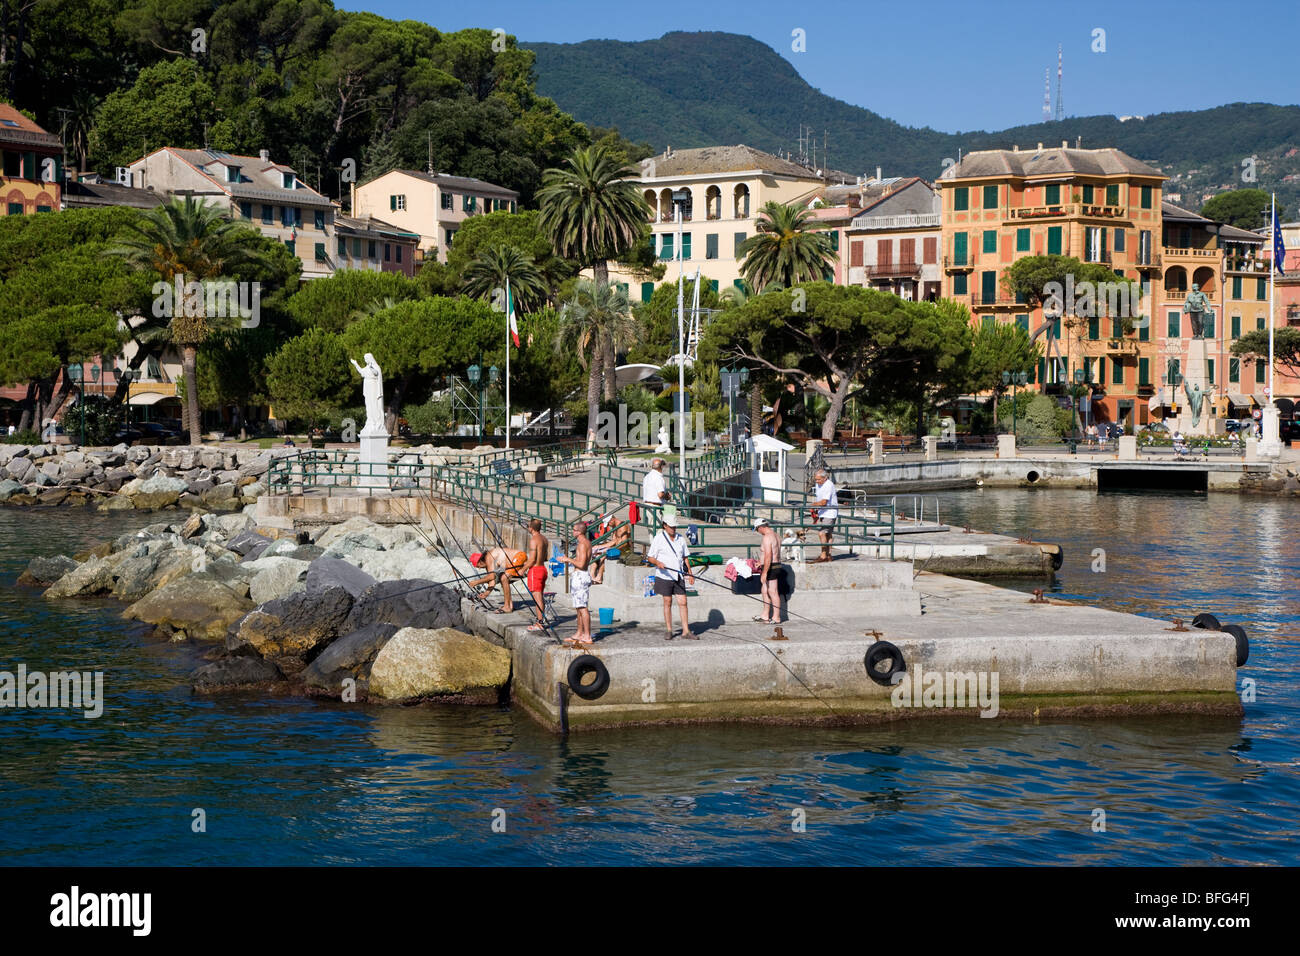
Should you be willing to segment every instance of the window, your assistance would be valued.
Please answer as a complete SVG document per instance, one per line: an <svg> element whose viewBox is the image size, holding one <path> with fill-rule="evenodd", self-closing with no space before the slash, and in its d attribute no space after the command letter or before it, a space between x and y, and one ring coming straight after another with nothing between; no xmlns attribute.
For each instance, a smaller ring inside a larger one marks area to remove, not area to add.
<svg viewBox="0 0 1300 956"><path fill-rule="evenodd" d="M322 210L316 210L314 213L314 225L317 230L324 230L326 227L326 223L325 212Z"/></svg>
<svg viewBox="0 0 1300 956"><path fill-rule="evenodd" d="M1215 359L1207 359L1208 386L1212 387L1216 384L1215 367Z"/></svg>
<svg viewBox="0 0 1300 956"><path fill-rule="evenodd" d="M649 251L652 257L656 254L656 237L652 232L649 237Z"/></svg>
<svg viewBox="0 0 1300 956"><path fill-rule="evenodd" d="M1122 326L1123 320L1119 315L1112 318L1112 325L1111 338L1117 339L1123 337L1123 330Z"/></svg>
<svg viewBox="0 0 1300 956"><path fill-rule="evenodd" d="M296 184L294 174L291 172L284 172L282 175L282 186L286 189L296 189Z"/></svg>
<svg viewBox="0 0 1300 956"><path fill-rule="evenodd" d="M1141 189L1141 208L1146 209L1152 209L1152 187L1148 186L1143 186Z"/></svg>
<svg viewBox="0 0 1300 956"><path fill-rule="evenodd" d="M516 203L517 202L512 200L510 203L510 212L514 214L517 210Z"/></svg>
<svg viewBox="0 0 1300 956"><path fill-rule="evenodd" d="M1138 359L1138 386L1150 385L1150 358L1142 357Z"/></svg>
<svg viewBox="0 0 1300 956"><path fill-rule="evenodd" d="M987 271L983 271L981 275L981 299L984 304L993 304L996 300L996 281L997 273L994 269Z"/></svg>
<svg viewBox="0 0 1300 956"><path fill-rule="evenodd" d="M987 210L996 209L998 205L998 185L987 185L983 187L983 208Z"/></svg>
<svg viewBox="0 0 1300 956"><path fill-rule="evenodd" d="M1016 239L1016 252L1030 252L1030 246L1031 236L1029 227L1017 228Z"/></svg>
<svg viewBox="0 0 1300 956"><path fill-rule="evenodd" d="M674 235L670 233L664 233L661 238L661 243L660 260L670 260L674 258L674 253L673 249L674 243Z"/></svg>
<svg viewBox="0 0 1300 956"><path fill-rule="evenodd" d="M643 282L641 285L641 303L647 303L651 301L654 292L655 284L652 282Z"/></svg>
<svg viewBox="0 0 1300 956"><path fill-rule="evenodd" d="M1261 383L1265 382L1265 375L1266 363L1260 359L1255 362L1255 379L1256 383Z"/></svg>
<svg viewBox="0 0 1300 956"><path fill-rule="evenodd" d="M347 249L346 239L341 236L337 238L337 255L340 257L345 257Z"/></svg>
<svg viewBox="0 0 1300 956"><path fill-rule="evenodd" d="M708 280L710 289L716 294L718 292L719 284L719 280Z"/></svg>
<svg viewBox="0 0 1300 956"><path fill-rule="evenodd" d="M1106 230L1101 227L1087 227L1086 232L1086 261L1096 263L1103 262L1106 257Z"/></svg>
<svg viewBox="0 0 1300 956"><path fill-rule="evenodd" d="M281 222L283 226L292 226L295 222L293 207L285 206L281 208Z"/></svg>
<svg viewBox="0 0 1300 956"><path fill-rule="evenodd" d="M1181 312L1174 310L1170 310L1167 315L1168 324L1167 333L1167 338L1178 338L1181 336L1180 327Z"/></svg>
<svg viewBox="0 0 1300 956"><path fill-rule="evenodd" d="M923 243L923 253L924 257L923 262L926 264L937 264L937 255L938 239L934 237L925 237Z"/></svg>
<svg viewBox="0 0 1300 956"><path fill-rule="evenodd" d="M1138 341L1145 342L1150 340L1150 332L1151 322L1145 315L1141 320L1142 324L1138 328Z"/></svg>
<svg viewBox="0 0 1300 956"><path fill-rule="evenodd" d="M986 230L983 232L982 249L983 253L997 253L997 230Z"/></svg>
<svg viewBox="0 0 1300 956"><path fill-rule="evenodd" d="M384 255L383 257L385 262L391 261L391 244L385 241L384 246Z"/></svg>
<svg viewBox="0 0 1300 956"><path fill-rule="evenodd" d="M1145 265L1150 265L1152 262L1151 256L1152 248L1152 235L1150 230L1141 230L1139 234L1138 264Z"/></svg>
<svg viewBox="0 0 1300 956"><path fill-rule="evenodd" d="M326 246L324 242L315 243L315 260L318 262L324 262L326 259Z"/></svg>
<svg viewBox="0 0 1300 956"><path fill-rule="evenodd" d="M735 279L733 282L733 287L743 293L747 293L747 286L743 279Z"/></svg>
<svg viewBox="0 0 1300 956"><path fill-rule="evenodd" d="M863 267L863 247L864 243L861 241L852 241L850 244L850 268Z"/></svg>
<svg viewBox="0 0 1300 956"><path fill-rule="evenodd" d="M954 234L954 240L953 261L955 265L965 265L967 262L967 234L964 232L958 232Z"/></svg>
<svg viewBox="0 0 1300 956"><path fill-rule="evenodd" d="M440 208L447 210L452 210L454 207L454 194L448 191L440 191Z"/></svg>
<svg viewBox="0 0 1300 956"><path fill-rule="evenodd" d="M295 225L300 228L303 226L303 210L299 207L294 207L293 211L294 217Z"/></svg>
<svg viewBox="0 0 1300 956"><path fill-rule="evenodd" d="M718 259L718 234L706 234L706 259Z"/></svg>
<svg viewBox="0 0 1300 956"><path fill-rule="evenodd" d="M688 232L683 232L681 236L681 256L683 260L688 260L691 258L692 238L692 234Z"/></svg>
<svg viewBox="0 0 1300 956"><path fill-rule="evenodd" d="M444 229L445 243L446 246L450 246L453 240L456 231L452 229Z"/></svg>
<svg viewBox="0 0 1300 956"><path fill-rule="evenodd" d="M1238 314L1231 317L1230 324L1230 330L1231 338L1234 339L1240 338L1241 334L1241 318Z"/></svg>
<svg viewBox="0 0 1300 956"><path fill-rule="evenodd" d="M402 247L399 243L395 248L395 261L400 264L403 260L403 252Z"/></svg>
<svg viewBox="0 0 1300 956"><path fill-rule="evenodd" d="M1181 382L1180 359L1169 359L1167 367L1167 384L1171 386L1175 386Z"/></svg>
<svg viewBox="0 0 1300 956"><path fill-rule="evenodd" d="M953 295L960 296L966 295L968 291L967 280L967 275L964 273L960 273L953 276Z"/></svg>
<svg viewBox="0 0 1300 956"><path fill-rule="evenodd" d="M1257 330L1264 330L1265 326L1265 321L1263 317L1256 317L1256 326Z"/></svg>
<svg viewBox="0 0 1300 956"><path fill-rule="evenodd" d="M1231 295L1233 299L1241 300L1242 296L1242 277L1238 276L1232 277L1232 288Z"/></svg>
<svg viewBox="0 0 1300 956"><path fill-rule="evenodd" d="M1047 335L1051 338L1060 340L1061 334L1061 317L1059 316L1053 318L1050 324L1050 329Z"/></svg>
<svg viewBox="0 0 1300 956"><path fill-rule="evenodd" d="M274 220L274 206L264 204L262 207L262 220L263 224L272 224Z"/></svg>
<svg viewBox="0 0 1300 956"><path fill-rule="evenodd" d="M1116 207L1120 205L1120 188L1118 184L1110 184L1106 186L1106 206Z"/></svg>
<svg viewBox="0 0 1300 956"><path fill-rule="evenodd" d="M1267 298L1267 281L1263 278L1257 278L1256 299L1262 301Z"/></svg>
<svg viewBox="0 0 1300 956"><path fill-rule="evenodd" d="M1098 316L1093 316L1088 319L1088 338L1095 341L1099 339L1100 321Z"/></svg>
<svg viewBox="0 0 1300 956"><path fill-rule="evenodd" d="M1125 383L1125 373L1123 364L1118 360L1112 361L1112 384L1123 386Z"/></svg>
<svg viewBox="0 0 1300 956"><path fill-rule="evenodd" d="M1208 339L1215 339L1215 317L1213 311L1209 311L1205 315L1203 322L1204 337Z"/></svg>
<svg viewBox="0 0 1300 956"><path fill-rule="evenodd" d="M285 240L285 244L288 251L290 255L296 255L296 244L294 240Z"/></svg>
<svg viewBox="0 0 1300 956"><path fill-rule="evenodd" d="M1125 231L1122 229L1114 229L1114 249L1117 253L1126 251L1126 244Z"/></svg>
<svg viewBox="0 0 1300 956"><path fill-rule="evenodd" d="M1044 204L1049 206L1060 205L1060 185L1058 184L1044 186Z"/></svg>
<svg viewBox="0 0 1300 956"><path fill-rule="evenodd" d="M1091 185L1084 185L1082 188L1082 200L1084 204L1093 204L1094 200L1094 187Z"/></svg>
<svg viewBox="0 0 1300 956"><path fill-rule="evenodd" d="M1047 253L1050 255L1060 255L1062 251L1062 227L1058 226L1053 226L1048 228L1047 243Z"/></svg>
<svg viewBox="0 0 1300 956"><path fill-rule="evenodd" d="M953 211L966 211L969 207L969 191L967 187L958 187L954 190Z"/></svg>
<svg viewBox="0 0 1300 956"><path fill-rule="evenodd" d="M22 202L16 203L11 202L7 204L7 214L11 216L24 214L24 206Z"/></svg>
<svg viewBox="0 0 1300 956"><path fill-rule="evenodd" d="M839 230L831 230L830 233L831 247L833 251L838 252L840 247Z"/></svg>
<svg viewBox="0 0 1300 956"><path fill-rule="evenodd" d="M995 316L991 315L986 315L981 317L981 327L985 330L991 330L995 327L996 321Z"/></svg>
<svg viewBox="0 0 1300 956"><path fill-rule="evenodd" d="M1240 379L1240 358L1229 358L1228 379L1230 383L1239 383Z"/></svg>
<svg viewBox="0 0 1300 956"><path fill-rule="evenodd" d="M1027 333L1029 330L1029 318L1028 314L1023 314L1015 316L1015 325Z"/></svg>
<svg viewBox="0 0 1300 956"><path fill-rule="evenodd" d="M746 240L746 232L735 232L733 238L733 258L740 259L742 256L742 246Z"/></svg>
<svg viewBox="0 0 1300 956"><path fill-rule="evenodd" d="M395 211L406 211L406 198L404 194L390 195L390 210Z"/></svg>
<svg viewBox="0 0 1300 956"><path fill-rule="evenodd" d="M358 237L354 237L351 243L352 257L359 259L362 255L362 240Z"/></svg>
<svg viewBox="0 0 1300 956"><path fill-rule="evenodd" d="M372 260L377 259L377 240L368 240L367 249L367 258Z"/></svg>
<svg viewBox="0 0 1300 956"><path fill-rule="evenodd" d="M473 213L476 207L476 197L467 194L463 196L462 203L462 207L463 211Z"/></svg>
<svg viewBox="0 0 1300 956"><path fill-rule="evenodd" d="M242 201L239 204L241 218L250 219L253 219L252 206L252 202Z"/></svg>
<svg viewBox="0 0 1300 956"><path fill-rule="evenodd" d="M241 179L240 167L238 166L231 165L226 167L226 181L229 183L239 183Z"/></svg>
<svg viewBox="0 0 1300 956"><path fill-rule="evenodd" d="M36 205L36 213L47 213L52 211L52 207L45 205Z"/></svg>
<svg viewBox="0 0 1300 956"><path fill-rule="evenodd" d="M1097 383L1104 387L1105 381L1106 361L1104 357L1099 357L1096 361L1096 378L1093 377L1092 360L1085 360L1085 381Z"/></svg>
<svg viewBox="0 0 1300 956"><path fill-rule="evenodd" d="M907 264L915 264L915 238L900 238L899 242L900 250L900 262Z"/></svg>

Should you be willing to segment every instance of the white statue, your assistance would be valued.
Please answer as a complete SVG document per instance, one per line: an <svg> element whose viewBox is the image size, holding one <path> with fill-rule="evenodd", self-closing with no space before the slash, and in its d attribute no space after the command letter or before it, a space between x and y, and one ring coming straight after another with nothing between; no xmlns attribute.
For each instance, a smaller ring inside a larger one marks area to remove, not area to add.
<svg viewBox="0 0 1300 956"><path fill-rule="evenodd" d="M348 359L363 379L363 392L366 410L366 421L362 430L362 434L375 435L387 435L383 402L383 394L382 371L372 353L364 353L365 366L358 365L352 358Z"/></svg>
<svg viewBox="0 0 1300 956"><path fill-rule="evenodd" d="M669 445L669 439L667 427L661 426L658 430L657 436L658 438L658 445L655 449L656 453L671 453L672 449Z"/></svg>

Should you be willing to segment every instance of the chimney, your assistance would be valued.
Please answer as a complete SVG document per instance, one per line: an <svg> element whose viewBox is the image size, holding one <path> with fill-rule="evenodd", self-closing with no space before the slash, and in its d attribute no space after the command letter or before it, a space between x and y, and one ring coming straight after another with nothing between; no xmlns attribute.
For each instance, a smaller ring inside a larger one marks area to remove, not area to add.
<svg viewBox="0 0 1300 956"><path fill-rule="evenodd" d="M262 162L269 162L269 151L266 149L261 149L259 152L259 157Z"/></svg>
<svg viewBox="0 0 1300 956"><path fill-rule="evenodd" d="M882 167L878 166L876 168L876 181L879 182L882 178Z"/></svg>
<svg viewBox="0 0 1300 956"><path fill-rule="evenodd" d="M847 197L847 206L851 209L859 209L861 205L861 200L859 196L855 194L849 194Z"/></svg>

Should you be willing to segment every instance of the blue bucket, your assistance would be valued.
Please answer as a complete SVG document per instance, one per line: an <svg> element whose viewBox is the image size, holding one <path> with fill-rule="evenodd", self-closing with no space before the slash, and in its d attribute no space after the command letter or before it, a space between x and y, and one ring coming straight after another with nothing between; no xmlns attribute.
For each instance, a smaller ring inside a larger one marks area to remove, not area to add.
<svg viewBox="0 0 1300 956"><path fill-rule="evenodd" d="M598 608L598 622L601 627L609 627L613 625L614 617L614 610L611 608Z"/></svg>

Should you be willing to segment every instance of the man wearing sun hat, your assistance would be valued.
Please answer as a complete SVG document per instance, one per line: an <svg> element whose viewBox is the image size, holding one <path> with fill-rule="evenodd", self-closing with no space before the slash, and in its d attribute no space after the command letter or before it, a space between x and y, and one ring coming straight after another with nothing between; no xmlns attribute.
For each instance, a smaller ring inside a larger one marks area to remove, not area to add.
<svg viewBox="0 0 1300 956"><path fill-rule="evenodd" d="M656 568L655 593L662 596L666 633L665 640L673 640L672 613L672 601L676 597L683 638L693 640L700 639L691 630L688 623L687 586L694 587L695 581L689 565L689 551L686 536L677 533L678 519L675 514L665 514L661 520L661 528L654 536L647 553L647 562Z"/></svg>

